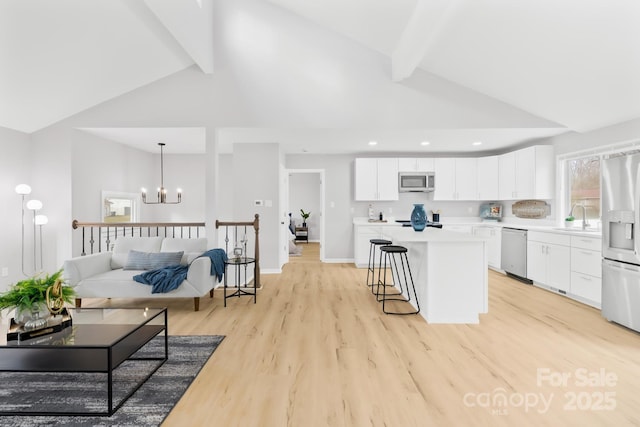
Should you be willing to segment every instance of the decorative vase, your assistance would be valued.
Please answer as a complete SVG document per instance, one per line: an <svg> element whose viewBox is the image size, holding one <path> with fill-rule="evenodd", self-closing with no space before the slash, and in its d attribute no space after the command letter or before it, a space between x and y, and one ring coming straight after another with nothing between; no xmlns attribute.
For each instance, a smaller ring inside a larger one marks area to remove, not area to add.
<svg viewBox="0 0 640 427"><path fill-rule="evenodd" d="M414 208L411 214L411 225L415 231L423 231L426 226L427 222L427 217L425 209L423 204L414 204Z"/></svg>
<svg viewBox="0 0 640 427"><path fill-rule="evenodd" d="M45 303L39 302L40 303L35 303L28 309L24 309L16 308L14 316L14 320L20 325L33 324L34 322L38 324L42 321L42 319L46 320L49 316L49 312Z"/></svg>

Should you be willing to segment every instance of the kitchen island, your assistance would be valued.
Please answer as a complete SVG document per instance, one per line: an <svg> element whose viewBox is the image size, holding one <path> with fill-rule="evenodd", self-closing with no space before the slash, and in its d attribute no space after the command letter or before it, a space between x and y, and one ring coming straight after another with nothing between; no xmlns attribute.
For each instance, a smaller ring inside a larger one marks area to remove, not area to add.
<svg viewBox="0 0 640 427"><path fill-rule="evenodd" d="M408 250L408 257L421 309L420 314L430 323L466 323L475 324L479 323L479 314L488 312L487 239L469 234L452 232L443 229L427 228L422 232L416 232L410 227L383 227L382 232L383 238L390 240L396 245L405 246Z"/></svg>

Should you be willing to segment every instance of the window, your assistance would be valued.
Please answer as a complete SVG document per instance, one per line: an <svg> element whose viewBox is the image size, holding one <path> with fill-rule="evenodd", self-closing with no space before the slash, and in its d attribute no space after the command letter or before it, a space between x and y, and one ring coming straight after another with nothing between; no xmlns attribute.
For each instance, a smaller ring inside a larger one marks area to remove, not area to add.
<svg viewBox="0 0 640 427"><path fill-rule="evenodd" d="M566 170L566 189L567 193L566 202L566 215L568 215L572 208L577 205L585 207L587 219L599 219L601 215L600 192L600 166L601 156L591 156L571 159L566 160L565 166ZM582 209L576 206L573 210L573 216L578 220L582 220Z"/></svg>

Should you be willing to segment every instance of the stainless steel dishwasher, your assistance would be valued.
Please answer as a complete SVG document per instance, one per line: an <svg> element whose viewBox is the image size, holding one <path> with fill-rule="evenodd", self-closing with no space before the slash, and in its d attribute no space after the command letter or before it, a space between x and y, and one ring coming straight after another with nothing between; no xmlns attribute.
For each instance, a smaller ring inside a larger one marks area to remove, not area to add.
<svg viewBox="0 0 640 427"><path fill-rule="evenodd" d="M527 279L527 230L514 228L504 227L502 231L501 266L504 271L511 276L526 283L532 284L531 280Z"/></svg>

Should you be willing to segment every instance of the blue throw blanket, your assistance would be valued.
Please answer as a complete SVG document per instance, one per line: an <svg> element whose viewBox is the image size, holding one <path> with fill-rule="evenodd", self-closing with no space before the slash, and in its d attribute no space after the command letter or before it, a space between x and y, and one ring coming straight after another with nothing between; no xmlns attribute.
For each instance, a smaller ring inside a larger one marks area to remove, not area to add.
<svg viewBox="0 0 640 427"><path fill-rule="evenodd" d="M166 293L176 289L187 277L188 270L189 266L178 265L174 265L148 271L132 278L137 282L152 286L152 293ZM223 249L212 249L207 251L198 257L209 257L211 261L211 267L210 274L218 279L219 283L222 280L225 268L224 267L227 256Z"/></svg>

